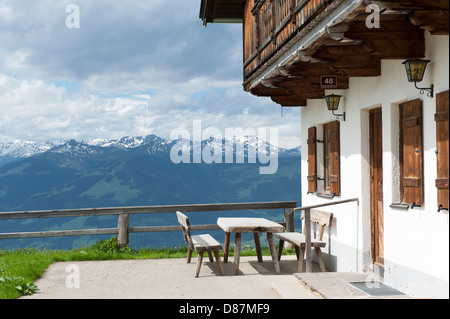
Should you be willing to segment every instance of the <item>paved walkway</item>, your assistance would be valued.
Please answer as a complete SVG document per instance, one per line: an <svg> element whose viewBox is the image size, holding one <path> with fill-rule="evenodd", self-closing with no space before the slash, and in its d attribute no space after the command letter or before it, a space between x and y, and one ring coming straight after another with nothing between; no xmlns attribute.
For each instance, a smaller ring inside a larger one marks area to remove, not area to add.
<svg viewBox="0 0 450 319"><path fill-rule="evenodd" d="M233 263L224 264L225 276L219 276L216 263L204 262L200 274L199 278L194 278L196 263L195 257L189 265L185 259L164 259L86 262L71 262L55 263L48 268L40 279L35 282L38 287L38 292L31 296L21 297L25 299L165 299L282 299L313 299L318 297L300 284L298 280L293 274L297 269L297 262L294 256L283 256L281 264L281 275L275 275L272 262L270 257L264 257L264 263L258 263L255 257L241 257L240 268L240 275L233 276ZM75 286L77 274L79 274L79 289Z"/></svg>
<svg viewBox="0 0 450 319"><path fill-rule="evenodd" d="M216 263L204 262L198 279L194 278L196 258L188 265L184 259L121 260L115 261L63 262L52 264L35 284L39 287L35 295L22 297L24 299L247 299L310 299L385 298L408 297L396 293L380 283L380 279L369 274L349 273L321 273L314 263L313 273L297 273L298 263L295 256L283 256L281 263L281 275L275 275L273 264L270 257L263 257L264 263L258 263L255 257L241 257L239 276L233 276L233 262L224 264L225 276L219 276ZM351 282L361 283L357 288Z"/></svg>

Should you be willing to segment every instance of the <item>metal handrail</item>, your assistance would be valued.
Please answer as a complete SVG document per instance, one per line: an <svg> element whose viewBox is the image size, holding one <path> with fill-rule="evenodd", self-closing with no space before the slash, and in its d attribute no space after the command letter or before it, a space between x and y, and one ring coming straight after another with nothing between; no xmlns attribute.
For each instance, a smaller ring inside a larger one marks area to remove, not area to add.
<svg viewBox="0 0 450 319"><path fill-rule="evenodd" d="M331 202L308 206L296 208L295 207L294 211L299 211L304 210L317 208L335 205L340 204L357 201L359 204L359 198L353 198L349 199Z"/></svg>

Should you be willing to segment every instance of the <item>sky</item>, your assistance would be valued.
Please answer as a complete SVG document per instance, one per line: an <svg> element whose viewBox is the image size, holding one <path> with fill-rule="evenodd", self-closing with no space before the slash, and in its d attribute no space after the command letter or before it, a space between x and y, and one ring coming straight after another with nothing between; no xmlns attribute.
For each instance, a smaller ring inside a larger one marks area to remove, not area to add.
<svg viewBox="0 0 450 319"><path fill-rule="evenodd" d="M278 146L292 148L300 145L300 108L284 108L267 98L257 97L243 91L242 24L210 24L205 28L199 18L200 0L94 0L0 0L0 142L9 142L17 139L40 142L73 139L113 139L125 136L144 136L152 134L168 139L172 131L183 127L192 132L194 121L201 121L202 129L213 127L224 133L226 128L256 129L269 127L278 129Z"/></svg>

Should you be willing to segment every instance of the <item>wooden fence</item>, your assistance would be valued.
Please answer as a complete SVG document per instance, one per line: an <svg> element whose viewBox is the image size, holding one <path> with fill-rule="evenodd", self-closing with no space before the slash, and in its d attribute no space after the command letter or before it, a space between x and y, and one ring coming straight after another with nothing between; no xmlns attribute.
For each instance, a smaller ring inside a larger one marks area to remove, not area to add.
<svg viewBox="0 0 450 319"><path fill-rule="evenodd" d="M4 233L0 233L0 239L36 238L74 236L94 235L117 234L120 245L125 246L129 244L129 233L182 231L180 225L166 226L130 227L130 215L137 214L175 213L178 211L185 212L243 211L250 210L265 210L284 209L284 221L286 225L286 231L294 231L294 220L293 216L294 210L297 206L297 201L289 201L285 202L268 202L246 203L214 204L177 205L159 206L131 207L82 209L64 210L34 211L12 212L0 212L0 224L2 220L45 218L68 217L118 215L118 224L117 228L106 228L75 230L28 232ZM215 230L221 229L216 225L192 225L192 231Z"/></svg>

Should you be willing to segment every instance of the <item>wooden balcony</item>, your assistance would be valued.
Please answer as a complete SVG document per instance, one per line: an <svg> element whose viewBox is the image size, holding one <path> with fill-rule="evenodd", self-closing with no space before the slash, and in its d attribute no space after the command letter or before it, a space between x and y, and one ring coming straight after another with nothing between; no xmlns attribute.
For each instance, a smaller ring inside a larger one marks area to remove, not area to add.
<svg viewBox="0 0 450 319"><path fill-rule="evenodd" d="M244 80L250 77L258 68L269 60L273 56L275 52L282 50L285 46L299 30L307 26L310 21L327 7L336 0L285 0L267 1L249 0L246 4L244 12Z"/></svg>
<svg viewBox="0 0 450 319"><path fill-rule="evenodd" d="M227 22L243 23L243 66L244 90L258 96L270 97L275 102L283 106L307 106L307 99L322 99L325 94L325 89L349 89L349 77L375 77L381 75L381 59L394 59L423 58L425 54L425 30L435 35L449 35L449 0L443 0L201 0L200 17L204 24ZM367 21L371 21L374 7L378 8L378 26L368 25ZM323 85L323 76L332 77L335 83L332 87Z"/></svg>
<svg viewBox="0 0 450 319"><path fill-rule="evenodd" d="M425 30L435 34L448 34L449 1L439 0L383 0L379 1L321 0L247 0L244 7L243 30L243 67L244 89L255 95L271 97L273 101L284 106L306 106L308 99L322 99L327 88L322 82L322 76L332 76L338 81L331 89L348 89L349 77L381 76L381 59L394 59L421 58L425 57ZM380 10L379 27L369 28L367 22L372 11L367 10L368 4L376 4Z"/></svg>

